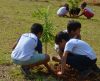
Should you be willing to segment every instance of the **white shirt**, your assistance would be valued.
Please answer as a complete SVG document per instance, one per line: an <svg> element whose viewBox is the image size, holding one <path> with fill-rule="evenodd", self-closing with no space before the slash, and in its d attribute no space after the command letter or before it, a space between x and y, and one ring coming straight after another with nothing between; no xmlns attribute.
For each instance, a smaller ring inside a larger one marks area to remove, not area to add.
<svg viewBox="0 0 100 81"><path fill-rule="evenodd" d="M92 9L87 7L83 9L91 13L94 13Z"/></svg>
<svg viewBox="0 0 100 81"><path fill-rule="evenodd" d="M38 40L36 35L31 33L26 33L22 35L19 40L18 43L13 51L12 50L11 58L16 60L23 61L29 60L31 56L35 53L35 48L37 45Z"/></svg>
<svg viewBox="0 0 100 81"><path fill-rule="evenodd" d="M58 9L57 14L58 15L66 15L68 12L68 10L66 10L66 7L62 7Z"/></svg>
<svg viewBox="0 0 100 81"><path fill-rule="evenodd" d="M68 51L74 54L80 55L84 55L88 57L92 60L96 59L96 54L95 53L89 45L85 42L81 40L77 39L71 39L66 43L65 47L64 52Z"/></svg>

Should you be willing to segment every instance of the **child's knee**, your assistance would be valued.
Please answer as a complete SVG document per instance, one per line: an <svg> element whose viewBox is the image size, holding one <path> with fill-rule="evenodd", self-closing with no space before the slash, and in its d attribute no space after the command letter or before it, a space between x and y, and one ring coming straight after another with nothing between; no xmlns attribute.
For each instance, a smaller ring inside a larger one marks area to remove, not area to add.
<svg viewBox="0 0 100 81"><path fill-rule="evenodd" d="M45 59L47 62L50 61L50 56L46 54L45 55Z"/></svg>

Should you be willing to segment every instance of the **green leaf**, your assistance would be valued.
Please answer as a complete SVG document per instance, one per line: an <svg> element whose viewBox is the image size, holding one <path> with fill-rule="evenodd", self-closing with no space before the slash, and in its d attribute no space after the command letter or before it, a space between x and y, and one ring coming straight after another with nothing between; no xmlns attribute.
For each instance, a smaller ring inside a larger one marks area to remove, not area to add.
<svg viewBox="0 0 100 81"><path fill-rule="evenodd" d="M43 26L43 34L42 38L41 38L43 43L48 44L46 43L51 43L54 39L54 34L53 33L54 27L50 19L49 18L50 14L49 16L49 7L47 8L36 9L38 10L36 11L32 14L33 17L40 18L42 19L44 23Z"/></svg>

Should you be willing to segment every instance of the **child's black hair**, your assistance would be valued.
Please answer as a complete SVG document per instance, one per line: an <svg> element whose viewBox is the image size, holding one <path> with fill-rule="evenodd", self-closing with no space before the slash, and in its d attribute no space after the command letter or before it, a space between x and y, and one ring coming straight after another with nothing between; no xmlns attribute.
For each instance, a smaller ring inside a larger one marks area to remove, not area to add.
<svg viewBox="0 0 100 81"><path fill-rule="evenodd" d="M80 28L81 28L81 23L77 21L71 20L70 20L67 25L67 29L68 33L71 33L71 31L75 31Z"/></svg>
<svg viewBox="0 0 100 81"><path fill-rule="evenodd" d="M63 41L61 40L69 41L70 37L69 37L68 33L61 31L55 36L55 43L58 44L60 44L58 43Z"/></svg>
<svg viewBox="0 0 100 81"><path fill-rule="evenodd" d="M85 3L84 1L81 5L81 8L85 8L87 5L86 1Z"/></svg>
<svg viewBox="0 0 100 81"><path fill-rule="evenodd" d="M42 34L43 30L43 26L42 25L38 23L34 23L31 27L31 33L38 34L40 31Z"/></svg>
<svg viewBox="0 0 100 81"><path fill-rule="evenodd" d="M65 3L64 6L65 7L67 8L65 9L69 11L69 4Z"/></svg>

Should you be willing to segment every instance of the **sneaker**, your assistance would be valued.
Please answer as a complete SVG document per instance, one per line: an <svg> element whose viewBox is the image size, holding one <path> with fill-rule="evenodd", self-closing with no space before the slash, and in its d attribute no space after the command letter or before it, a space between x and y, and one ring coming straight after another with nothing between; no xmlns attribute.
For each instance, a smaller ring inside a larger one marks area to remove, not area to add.
<svg viewBox="0 0 100 81"><path fill-rule="evenodd" d="M30 73L30 68L26 66L22 66L20 67L22 74L24 74L25 79L29 79L30 80L34 79L31 72Z"/></svg>

